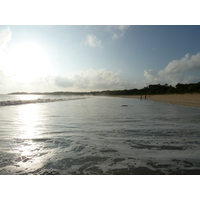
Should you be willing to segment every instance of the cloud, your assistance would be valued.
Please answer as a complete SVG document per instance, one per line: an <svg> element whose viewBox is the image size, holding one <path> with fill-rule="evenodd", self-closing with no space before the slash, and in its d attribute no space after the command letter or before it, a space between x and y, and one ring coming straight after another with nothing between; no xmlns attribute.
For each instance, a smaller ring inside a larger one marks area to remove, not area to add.
<svg viewBox="0 0 200 200"><path fill-rule="evenodd" d="M114 72L103 69L96 70L90 69L86 71L81 71L75 74L70 78L65 76L59 75L50 75L38 78L30 82L24 82L19 80L15 80L8 76L4 76L4 79L0 79L0 89L1 93L18 92L22 91L27 92L37 92L68 91L78 91L87 92L91 91L114 90L118 90L138 88L134 82L127 81L121 78L120 78L119 74ZM2 71L0 71L0 75L4 75Z"/></svg>
<svg viewBox="0 0 200 200"><path fill-rule="evenodd" d="M188 72L196 70L200 70L200 52L190 57L189 54L186 54L183 58L179 60L175 60L169 63L165 69L160 71L159 70L159 75L164 75L177 74L188 71Z"/></svg>
<svg viewBox="0 0 200 200"><path fill-rule="evenodd" d="M1 69L0 72L0 78L1 76L0 81L0 86L4 84L5 80L4 82L5 77L4 73Z"/></svg>
<svg viewBox="0 0 200 200"><path fill-rule="evenodd" d="M184 83L197 82L200 78L199 76L196 76L190 75L194 72L200 72L200 52L195 55L189 56L191 55L187 54L182 58L179 60L174 60L170 62L169 63L164 69L157 72L153 70L144 70L144 76L146 79L148 83L169 83L173 85L174 85L180 82L180 83Z"/></svg>
<svg viewBox="0 0 200 200"><path fill-rule="evenodd" d="M134 83L121 79L118 74L111 71L108 71L104 69L94 70L95 69L90 69L86 71L81 71L75 74L74 75L73 77L69 78L65 76L60 76L62 75L44 77L36 80L35 82L30 83L30 85L34 85L41 88L46 89L51 88L51 91L59 90L66 91L87 91L104 90L125 89L131 89L134 87Z"/></svg>
<svg viewBox="0 0 200 200"><path fill-rule="evenodd" d="M88 69L90 70L80 72L74 75L71 79L64 77L59 76L54 79L57 86L63 88L73 88L77 90L85 91L98 90L105 90L120 89L131 88L132 85L133 84L120 78L119 75L110 71L106 71L105 69L93 70L95 69Z"/></svg>
<svg viewBox="0 0 200 200"><path fill-rule="evenodd" d="M107 30L112 34L112 38L115 39L117 39L123 36L128 28L129 28L129 25L109 25L108 27L107 25Z"/></svg>
<svg viewBox="0 0 200 200"><path fill-rule="evenodd" d="M69 78L61 76L56 76L54 79L54 81L55 85L56 85L62 88L67 88L73 86L73 84L72 80L69 79Z"/></svg>
<svg viewBox="0 0 200 200"><path fill-rule="evenodd" d="M152 69L148 70L144 70L144 76L148 81L152 83L156 83L160 81L159 77L158 76L157 72Z"/></svg>
<svg viewBox="0 0 200 200"><path fill-rule="evenodd" d="M88 34L85 41L85 45L93 47L102 47L102 45L101 40L96 37L96 36L92 34Z"/></svg>
<svg viewBox="0 0 200 200"><path fill-rule="evenodd" d="M4 29L0 30L0 51L2 49L6 49L7 45L7 44L11 39L12 33L9 28Z"/></svg>
<svg viewBox="0 0 200 200"><path fill-rule="evenodd" d="M6 80L9 80L10 81L9 77L6 75L4 71L5 71L7 64L6 66L7 60L7 56L5 52L2 50L5 50L7 48L7 44L11 39L12 33L9 28L5 28L5 29L0 30L0 87L1 85L0 90L1 94L3 90L4 89L6 84L7 84Z"/></svg>

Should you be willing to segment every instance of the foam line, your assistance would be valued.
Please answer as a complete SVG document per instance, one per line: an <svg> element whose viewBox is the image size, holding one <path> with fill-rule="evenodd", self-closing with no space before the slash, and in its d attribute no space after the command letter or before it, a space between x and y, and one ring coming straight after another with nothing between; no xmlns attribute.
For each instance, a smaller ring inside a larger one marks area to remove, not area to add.
<svg viewBox="0 0 200 200"><path fill-rule="evenodd" d="M81 97L77 98L59 98L49 99L51 98L47 99L42 99L40 98L32 100L14 100L0 101L0 106L4 106L17 105L24 104L39 103L43 103L54 102L61 101L76 100L81 99L85 99L88 97Z"/></svg>

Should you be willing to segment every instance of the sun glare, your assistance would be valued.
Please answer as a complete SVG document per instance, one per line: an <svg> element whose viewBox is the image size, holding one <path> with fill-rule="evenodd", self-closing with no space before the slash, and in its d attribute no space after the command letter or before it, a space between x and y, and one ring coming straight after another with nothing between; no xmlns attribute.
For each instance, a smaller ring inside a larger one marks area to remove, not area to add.
<svg viewBox="0 0 200 200"><path fill-rule="evenodd" d="M47 55L43 49L35 43L30 42L28 43L21 43L17 44L10 49L9 52L9 63L8 70L10 71L7 71L13 78L19 80L23 82L29 82L39 77L41 77L51 73L51 64L49 60Z"/></svg>
<svg viewBox="0 0 200 200"><path fill-rule="evenodd" d="M40 111L38 106L35 105L37 104L26 104L28 105L20 106L18 109L18 113L16 121L20 122L21 126L19 126L19 132L21 133L21 137L24 138L29 138L36 137L36 136L38 133L38 128L35 128L39 125L43 126L42 125L42 121L40 118Z"/></svg>

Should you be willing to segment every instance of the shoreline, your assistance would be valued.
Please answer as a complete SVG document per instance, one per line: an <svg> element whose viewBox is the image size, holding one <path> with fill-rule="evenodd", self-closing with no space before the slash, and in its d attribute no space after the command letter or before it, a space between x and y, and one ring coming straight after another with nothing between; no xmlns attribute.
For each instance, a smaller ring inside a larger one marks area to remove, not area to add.
<svg viewBox="0 0 200 200"><path fill-rule="evenodd" d="M168 103L168 104L184 106L198 108L200 108L200 94L196 93L198 94L172 94L154 95L146 95L146 100L151 100L157 102ZM135 98L140 99L141 96L139 95L117 95L112 97L131 98ZM145 95L142 95L142 100L145 100ZM113 96L109 96L111 97Z"/></svg>

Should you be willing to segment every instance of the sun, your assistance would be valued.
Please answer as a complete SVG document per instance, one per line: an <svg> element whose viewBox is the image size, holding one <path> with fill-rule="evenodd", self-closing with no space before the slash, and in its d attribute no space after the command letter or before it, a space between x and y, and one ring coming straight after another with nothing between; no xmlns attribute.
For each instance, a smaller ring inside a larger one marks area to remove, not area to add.
<svg viewBox="0 0 200 200"><path fill-rule="evenodd" d="M30 82L39 77L42 77L46 75L51 73L51 64L48 57L46 53L40 46L35 43L31 42L27 42L25 43L20 43L16 44L10 49L9 50L9 63L7 72L16 80L18 80L24 82Z"/></svg>

